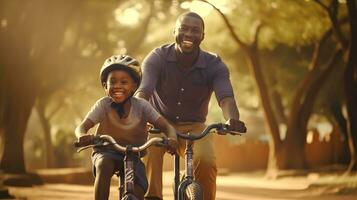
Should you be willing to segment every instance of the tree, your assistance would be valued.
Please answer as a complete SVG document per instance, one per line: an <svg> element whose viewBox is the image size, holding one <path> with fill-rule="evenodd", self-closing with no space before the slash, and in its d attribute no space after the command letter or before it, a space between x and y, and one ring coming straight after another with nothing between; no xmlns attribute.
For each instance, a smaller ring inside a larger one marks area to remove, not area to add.
<svg viewBox="0 0 357 200"><path fill-rule="evenodd" d="M37 0L30 3L21 1L1 2L1 25L0 34L2 46L7 51L2 51L0 57L0 81L1 85L0 114L0 168L6 173L17 173L21 174L26 172L23 151L24 135L28 119L35 104L44 128L48 166L52 166L52 144L50 132L54 112L63 113L66 106L62 106L59 111L56 105L65 99L58 94L76 92L85 85L97 85L98 68L104 59L115 52L135 54L142 44L148 29L150 20L156 16L154 1L141 1L145 20L134 26L126 27L116 22L113 13L119 6L131 1L98 1L94 0L73 2L65 1L50 3L41 0ZM118 45L118 41L124 41L124 46ZM78 110L73 104L70 108Z"/></svg>
<svg viewBox="0 0 357 200"><path fill-rule="evenodd" d="M356 114L357 106L357 82L356 78L357 70L357 61L354 55L357 53L357 44L356 40L357 28L356 2L352 0L347 1L347 13L349 20L349 31L347 35L343 33L343 24L339 23L339 13L341 7L341 3L337 0L330 0L328 6L319 0L314 0L315 4L316 3L324 9L328 15L331 22L334 34L338 41L339 45L343 51L344 56L343 60L346 66L344 73L344 99L347 109L347 113L346 120L344 120L340 124L347 135L350 153L351 154L350 163L346 173L357 170L357 125L357 112ZM335 116L336 120L341 122L341 120L339 120L339 116Z"/></svg>
<svg viewBox="0 0 357 200"><path fill-rule="evenodd" d="M260 11L263 13L253 26L253 30L250 32L252 36L251 42L244 42L238 35L235 29L225 14L212 4L205 0L201 0L214 7L223 19L233 39L245 54L247 62L250 67L258 89L265 116L270 132L271 139L269 142L270 151L269 155L268 174L274 177L277 175L277 171L283 169L303 169L305 166L303 154L307 131L307 123L319 91L334 67L338 65L336 63L341 55L341 51L337 50L331 55L331 59L325 62L321 62L321 47L330 38L332 29L324 31L324 35L320 37L315 44L315 46L311 60L309 70L302 80L295 93L290 110L288 118L281 117L287 119L287 129L285 139L282 140L277 117L277 113L284 116L284 112L277 112L277 108L283 108L279 103L279 96L276 91L272 91L267 85L268 77L263 74L258 45L261 32L263 28L268 27L274 30L274 26L268 22L263 18L265 13L272 14L268 11ZM278 7L278 2L267 2L268 6ZM291 2L292 6L298 7L305 3L297 2ZM273 102L272 97L278 97Z"/></svg>
<svg viewBox="0 0 357 200"><path fill-rule="evenodd" d="M344 87L346 98L346 103L348 118L348 135L350 139L349 144L351 155L351 159L349 167L347 171L348 172L357 170L357 111L356 113L357 107L357 59L355 55L357 54L357 37L356 39L357 31L357 14L356 1L352 0L347 0L348 12L350 20L350 43L349 48L350 46L348 57L347 66L345 72L345 83Z"/></svg>
<svg viewBox="0 0 357 200"><path fill-rule="evenodd" d="M2 51L0 57L0 66L2 67L1 88L2 95L0 102L1 113L0 124L0 135L2 144L0 148L0 157L1 155L0 168L6 173L25 173L23 145L24 134L29 116L38 94L40 90L40 86L44 77L43 70L47 73L46 68L40 68L39 66L51 67L57 58L55 54L47 54L46 58L41 56L44 52L51 52L52 49L59 48L62 41L67 20L75 10L75 5L68 2L54 3L50 4L42 0L38 0L34 2L10 1L1 1L1 16L3 23L0 34L2 47L7 51ZM52 13L44 19L42 14L45 10ZM41 43L37 41L49 41Z"/></svg>

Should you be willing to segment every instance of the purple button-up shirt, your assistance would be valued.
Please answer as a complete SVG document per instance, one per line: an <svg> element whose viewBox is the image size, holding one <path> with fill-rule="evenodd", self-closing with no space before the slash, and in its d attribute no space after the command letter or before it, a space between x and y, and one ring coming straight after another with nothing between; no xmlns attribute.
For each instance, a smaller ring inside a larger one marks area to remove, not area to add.
<svg viewBox="0 0 357 200"><path fill-rule="evenodd" d="M198 59L191 69L185 72L179 68L176 56L174 44L168 44L155 49L144 59L142 66L143 77L138 92L142 92L150 97L150 102L154 107L158 111L166 118L174 122L205 122L208 111L208 106L213 90L219 103L224 97L234 97L233 91L229 77L229 70L217 55L200 50Z"/></svg>

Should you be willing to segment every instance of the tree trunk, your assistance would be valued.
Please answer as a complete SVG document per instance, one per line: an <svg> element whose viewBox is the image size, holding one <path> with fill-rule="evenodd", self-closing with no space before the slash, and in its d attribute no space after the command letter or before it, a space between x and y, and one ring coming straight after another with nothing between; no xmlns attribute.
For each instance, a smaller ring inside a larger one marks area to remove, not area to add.
<svg viewBox="0 0 357 200"><path fill-rule="evenodd" d="M255 49L249 48L251 49L244 51L247 55L247 61L254 75L259 92L260 96L260 101L261 101L265 117L268 123L268 126L271 138L269 141L269 153L268 166L267 175L270 177L275 177L277 172L279 168L278 166L277 153L281 148L282 143L281 143L278 124L273 111L270 100L267 86L264 80L262 72L258 54Z"/></svg>
<svg viewBox="0 0 357 200"><path fill-rule="evenodd" d="M29 51L25 51L30 47L30 39L28 34L21 34L19 38L18 33L28 29L20 22L19 17L20 16L10 15L7 18L9 25L0 32L0 41L2 48L7 50L0 53L0 65L2 68L2 86L1 84L2 95L0 103L1 112L0 123L0 137L3 145L0 146L0 168L5 173L24 173L26 172L24 160L23 147L23 140L28 119L37 94L36 86L39 79L36 73L36 69L30 67ZM21 5L12 1L6 6L13 8L10 5L14 4ZM6 10L8 15L10 10Z"/></svg>
<svg viewBox="0 0 357 200"><path fill-rule="evenodd" d="M28 119L44 77L41 73L40 66L45 70L51 68L50 61L58 59L54 54L52 58L48 53L54 49L59 48L63 38L54 34L62 35L65 30L65 24L69 23L63 18L70 15L64 11L69 11L69 9L62 9L62 7L71 7L71 4L62 2L57 4L53 3L47 3L43 0L33 3L13 0L15 1L1 1L1 17L7 21L7 26L0 29L0 43L2 48L7 50L0 53L0 62L2 77L1 87L2 91L0 103L0 134L1 140L4 145L0 146L0 168L6 173L26 173L23 149L24 136ZM50 12L52 14L43 19L44 12ZM41 41L52 41L46 43Z"/></svg>
<svg viewBox="0 0 357 200"><path fill-rule="evenodd" d="M46 118L45 113L45 103L44 105L40 98L36 107L36 108L44 133L44 141L45 143L44 148L44 152L45 156L44 156L46 168L51 168L55 167L54 164L54 152L51 135L51 126L49 122L49 119Z"/></svg>
<svg viewBox="0 0 357 200"><path fill-rule="evenodd" d="M23 83L31 80L25 77L20 77L17 73L16 78L11 76L8 80L8 92L6 92L7 98L3 103L6 105L3 111L4 115L4 119L1 123L2 126L0 135L4 145L0 147L0 155L2 155L0 162L0 169L7 173L26 173L23 150L23 146L24 136L27 124L28 119L30 115L34 102L36 95L36 90L30 87L30 84L23 84Z"/></svg>
<svg viewBox="0 0 357 200"><path fill-rule="evenodd" d="M357 56L356 58L357 52L357 37L356 39L357 31L357 13L356 4L355 0L347 0L347 4L350 21L350 38L351 36L350 48L346 70L344 75L345 77L344 88L346 101L347 113L347 120L348 128L347 133L349 140L349 147L351 155L351 158L347 172L353 171L357 171L357 152L356 154L357 148Z"/></svg>

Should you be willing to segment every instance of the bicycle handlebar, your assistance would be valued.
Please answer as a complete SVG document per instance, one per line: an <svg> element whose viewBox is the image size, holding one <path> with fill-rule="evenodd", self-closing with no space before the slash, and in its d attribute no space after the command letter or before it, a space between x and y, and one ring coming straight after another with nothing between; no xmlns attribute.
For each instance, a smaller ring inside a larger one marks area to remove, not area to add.
<svg viewBox="0 0 357 200"><path fill-rule="evenodd" d="M216 124L211 124L206 127L200 134L196 135L186 134L177 132L177 136L184 139L194 141L194 140L198 140L204 137L209 134L212 129L216 129L218 132L221 131L225 132L229 132L228 130L228 126L227 124L219 123L214 123Z"/></svg>
<svg viewBox="0 0 357 200"><path fill-rule="evenodd" d="M223 135L227 133L229 133L233 135L241 135L240 132L232 131L229 130L229 126L228 124L220 123L215 123L207 126L200 134L196 135L187 134L178 132L176 132L177 136L183 139L194 141L194 140L198 140L204 137L208 134L209 134L212 129L216 129L218 134ZM161 131L159 129L153 128L148 131L151 133L160 133Z"/></svg>
<svg viewBox="0 0 357 200"><path fill-rule="evenodd" d="M79 152L85 149L93 147L102 147L112 145L114 146L112 146L115 151L122 152L126 152L129 148L130 147L130 151L135 152L133 153L138 153L145 150L152 145L159 145L166 146L167 144L167 139L163 137L158 137L152 138L148 140L142 145L138 147L131 147L130 145L126 146L123 146L117 143L114 138L108 135L98 135L100 136L95 136L91 143L85 144L83 144L79 142L75 142L74 145L76 148L80 148L76 151Z"/></svg>

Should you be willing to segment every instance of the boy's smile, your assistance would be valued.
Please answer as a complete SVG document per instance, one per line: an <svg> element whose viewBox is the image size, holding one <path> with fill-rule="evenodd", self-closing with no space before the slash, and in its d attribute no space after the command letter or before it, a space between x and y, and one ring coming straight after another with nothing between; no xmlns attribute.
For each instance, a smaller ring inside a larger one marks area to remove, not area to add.
<svg viewBox="0 0 357 200"><path fill-rule="evenodd" d="M127 98L131 97L132 95L135 91L137 87L137 85L129 74L128 72L120 70L114 70L108 74L108 77L107 82L105 86L105 90L107 93L115 103L120 103L124 102Z"/></svg>

